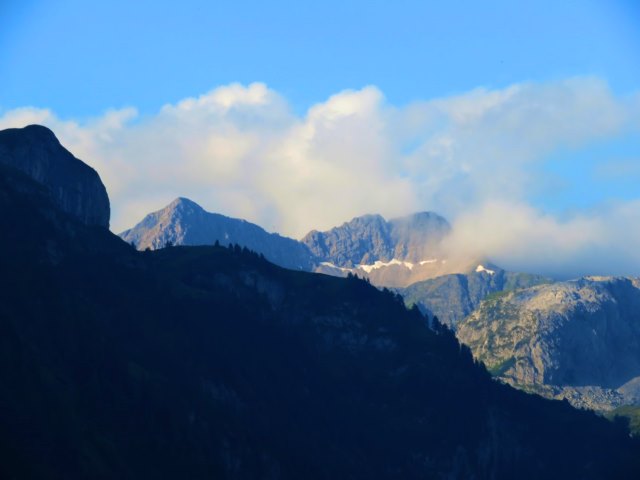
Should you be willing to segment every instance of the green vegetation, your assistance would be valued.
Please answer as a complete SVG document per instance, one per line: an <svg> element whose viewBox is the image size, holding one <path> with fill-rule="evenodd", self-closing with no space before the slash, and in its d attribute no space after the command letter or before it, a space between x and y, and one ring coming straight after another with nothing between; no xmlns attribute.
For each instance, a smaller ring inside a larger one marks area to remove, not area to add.
<svg viewBox="0 0 640 480"><path fill-rule="evenodd" d="M634 436L640 436L640 406L629 405L625 405L617 408L612 411L607 413L605 416L611 420L613 420L617 417L626 419L628 421L630 430Z"/></svg>
<svg viewBox="0 0 640 480"><path fill-rule="evenodd" d="M511 291L543 284L553 283L553 279L538 275L526 273L509 273L504 286L504 291Z"/></svg>
<svg viewBox="0 0 640 480"><path fill-rule="evenodd" d="M506 290L502 290L502 291L493 292L485 297L484 302L488 303L495 302L507 296L510 292Z"/></svg>
<svg viewBox="0 0 640 480"><path fill-rule="evenodd" d="M506 359L498 364L488 367L487 367L489 372L492 376L497 377L501 376L508 370L515 365L516 361L515 357L511 357Z"/></svg>

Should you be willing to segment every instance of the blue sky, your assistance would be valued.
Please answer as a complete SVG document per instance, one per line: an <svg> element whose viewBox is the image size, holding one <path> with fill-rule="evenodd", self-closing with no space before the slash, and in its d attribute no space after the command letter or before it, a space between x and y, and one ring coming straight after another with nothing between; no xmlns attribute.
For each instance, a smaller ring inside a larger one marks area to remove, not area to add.
<svg viewBox="0 0 640 480"><path fill-rule="evenodd" d="M190 197L208 209L248 219L285 234L299 236L311 228L327 228L359 214L378 212L388 216L433 209L447 216L469 238L507 267L552 272L554 267L577 273L640 273L640 184L640 2L626 0L435 2L420 1L232 2L189 0L178 2L139 1L1 0L0 5L0 128L36 123L48 124L70 150L96 168L106 183L112 202L112 228L118 232L178 196ZM536 250L539 243L549 243L548 250Z"/></svg>
<svg viewBox="0 0 640 480"><path fill-rule="evenodd" d="M480 86L494 88L525 81L545 81L579 75L597 75L606 79L616 92L635 91L640 73L640 4L636 1L605 0L517 2L509 1L336 1L314 2L276 1L265 2L188 0L183 2L51 0L3 0L0 10L0 106L6 109L26 105L49 107L64 116L92 116L112 107L135 106L143 112L153 112L162 105L233 82L263 82L287 97L299 112L343 89L377 85L393 104L459 93Z"/></svg>

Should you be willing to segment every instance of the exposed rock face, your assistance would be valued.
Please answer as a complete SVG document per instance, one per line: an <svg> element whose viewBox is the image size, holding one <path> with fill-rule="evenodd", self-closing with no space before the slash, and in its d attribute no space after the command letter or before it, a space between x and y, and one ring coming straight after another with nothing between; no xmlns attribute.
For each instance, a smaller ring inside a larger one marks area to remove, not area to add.
<svg viewBox="0 0 640 480"><path fill-rule="evenodd" d="M326 232L312 231L299 241L266 232L258 226L245 221L207 212L193 202L185 199L178 199L164 209L149 215L133 228L119 234L124 240L134 243L138 249L155 249L163 247L168 243L176 245L209 245L218 240L221 244L236 243L263 254L274 263L289 268L299 269L343 277L350 273L367 278L375 285L390 287L403 287L424 279L467 270L470 265L468 261L461 262L443 258L441 251L442 241L450 231L450 226L445 219L431 212L425 212L386 221L381 215L364 215Z"/></svg>
<svg viewBox="0 0 640 480"><path fill-rule="evenodd" d="M388 262L394 259L415 263L421 261L434 254L443 238L450 232L450 226L445 219L432 212L424 212L387 221L381 215L367 215L355 218L326 232L311 231L302 240L316 256L339 267L351 267L361 264L373 264L377 261Z"/></svg>
<svg viewBox="0 0 640 480"><path fill-rule="evenodd" d="M367 215L355 218L326 232L312 231L301 240L321 261L314 271L328 274L342 276L352 273L369 278L374 285L393 287L403 287L415 282L460 270L460 266L443 258L441 246L443 240L450 231L450 226L445 219L432 212L424 212L387 221L381 215Z"/></svg>
<svg viewBox="0 0 640 480"><path fill-rule="evenodd" d="M389 220L389 235L393 249L392 257L415 263L431 258L431 254L438 252L442 241L451 232L451 227L445 218L433 212L421 212Z"/></svg>
<svg viewBox="0 0 640 480"><path fill-rule="evenodd" d="M246 221L208 212L194 202L185 198L178 198L166 207L148 215L134 227L121 233L120 237L133 244L140 250L148 248L154 250L169 245L213 245L217 240L222 245L237 244L262 254L270 261L286 268L298 269L310 271L314 263L313 256L306 246L295 240L265 231L261 227Z"/></svg>
<svg viewBox="0 0 640 480"><path fill-rule="evenodd" d="M415 283L399 291L409 305L417 305L423 313L437 316L440 321L455 329L459 321L471 314L488 295L501 291L518 289L544 283L551 283L551 279L542 276L523 273L509 272L489 264L476 266L470 273L444 275L439 277Z"/></svg>
<svg viewBox="0 0 640 480"><path fill-rule="evenodd" d="M470 346L475 356L484 362L494 373L510 383L531 388L537 391L536 386L551 386L555 389L540 392L556 398L566 397L578 405L589 406L589 403L613 406L636 395L638 390L632 380L640 375L640 283L638 279L603 277L588 277L578 280L537 286L485 300L477 310L459 324L457 333L460 340ZM594 390L586 387L599 387Z"/></svg>
<svg viewBox="0 0 640 480"><path fill-rule="evenodd" d="M62 146L53 133L48 128L37 125L31 125L21 129L15 128L0 131L0 163L22 171L46 187L57 206L86 225L94 225L109 228L110 206L106 190L96 171L74 156Z"/></svg>
<svg viewBox="0 0 640 480"><path fill-rule="evenodd" d="M547 398L559 400L566 400L576 408L589 409L599 411L609 411L618 407L629 405L640 405L640 395L638 391L628 387L626 384L619 388L606 388L598 386L562 386L541 384L531 385L516 384L513 380L505 379L507 383L530 392L540 395ZM633 384L640 380L640 376L627 383Z"/></svg>
<svg viewBox="0 0 640 480"><path fill-rule="evenodd" d="M330 262L321 262L315 267L314 272L345 277L350 273L367 279L376 286L400 289L419 282L459 272L467 272L477 261L463 259L441 258L429 258L416 263L394 259L387 262L377 260L372 264L360 264L353 267L340 267Z"/></svg>
<svg viewBox="0 0 640 480"><path fill-rule="evenodd" d="M391 287L403 287L424 279L467 269L467 263L461 266L452 261L440 258L441 242L450 230L449 224L441 217L433 213L426 212L387 221L380 215L368 215L356 218L327 232L311 231L301 242L275 234L269 234L260 227L245 221L207 212L190 200L181 198L159 211L150 214L133 228L120 234L123 240L134 243L139 250L161 248L170 243L174 245L209 245L218 240L221 244L236 243L263 254L271 261L281 266L345 277L349 272L368 278L375 285Z"/></svg>

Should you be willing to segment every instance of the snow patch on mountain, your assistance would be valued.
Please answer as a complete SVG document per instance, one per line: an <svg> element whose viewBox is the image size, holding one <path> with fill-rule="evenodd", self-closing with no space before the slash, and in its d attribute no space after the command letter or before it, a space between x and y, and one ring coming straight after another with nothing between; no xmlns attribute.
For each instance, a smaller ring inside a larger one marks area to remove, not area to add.
<svg viewBox="0 0 640 480"><path fill-rule="evenodd" d="M488 269L482 265L478 265L475 270L475 272L485 272L489 274L490 275L494 275L495 273L495 271L490 269Z"/></svg>
<svg viewBox="0 0 640 480"><path fill-rule="evenodd" d="M320 265L334 269L344 272L350 273L348 272L353 272L353 269L348 268L340 267L330 262L321 262Z"/></svg>
<svg viewBox="0 0 640 480"><path fill-rule="evenodd" d="M374 270L394 265L403 266L411 270L414 268L414 264L410 262L404 261L399 260L395 258L388 262L378 261L371 265L363 264L358 264L356 268L361 269L368 273Z"/></svg>

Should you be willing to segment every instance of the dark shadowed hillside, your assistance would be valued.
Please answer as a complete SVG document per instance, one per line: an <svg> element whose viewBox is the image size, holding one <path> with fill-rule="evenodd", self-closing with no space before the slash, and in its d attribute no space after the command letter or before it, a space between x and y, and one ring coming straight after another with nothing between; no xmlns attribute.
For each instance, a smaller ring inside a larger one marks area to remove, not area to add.
<svg viewBox="0 0 640 480"><path fill-rule="evenodd" d="M24 172L37 181L50 193L52 201L60 208L84 224L109 227L110 211L109 199L105 187L96 171L75 157L62 146L52 131L40 125L31 125L21 129L12 128L0 131L0 164L8 166Z"/></svg>
<svg viewBox="0 0 640 480"><path fill-rule="evenodd" d="M140 253L102 227L87 227L55 207L48 192L21 173L4 167L0 172L0 291L4 292L0 304L0 430L0 478L92 479L167 478L293 479L544 478L639 478L640 450L623 425L496 383L444 326L431 330L418 310L407 311L400 298L354 278L345 279L281 269L246 249L219 247L175 247Z"/></svg>

